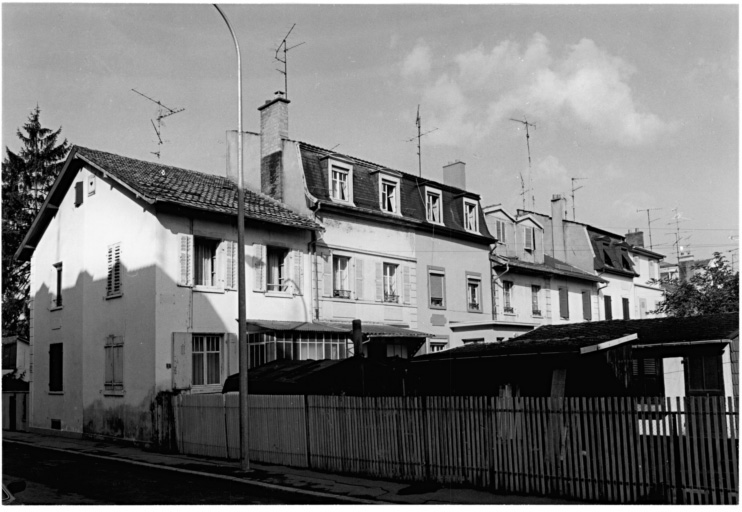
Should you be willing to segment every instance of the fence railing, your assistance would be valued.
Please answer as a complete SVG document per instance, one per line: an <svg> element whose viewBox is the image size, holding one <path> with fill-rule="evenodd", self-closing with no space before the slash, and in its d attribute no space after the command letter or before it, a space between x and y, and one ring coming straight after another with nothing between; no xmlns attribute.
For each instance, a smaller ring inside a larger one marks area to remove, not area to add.
<svg viewBox="0 0 742 512"><path fill-rule="evenodd" d="M696 397L639 400L625 397L553 399L549 398L270 396L250 395L248 419L250 459L255 461L386 478L472 486L503 492L562 496L597 502L628 503L645 502L711 504L737 504L739 415L734 399L721 397ZM238 395L180 395L174 402L178 448L183 453L237 459L239 455Z"/></svg>

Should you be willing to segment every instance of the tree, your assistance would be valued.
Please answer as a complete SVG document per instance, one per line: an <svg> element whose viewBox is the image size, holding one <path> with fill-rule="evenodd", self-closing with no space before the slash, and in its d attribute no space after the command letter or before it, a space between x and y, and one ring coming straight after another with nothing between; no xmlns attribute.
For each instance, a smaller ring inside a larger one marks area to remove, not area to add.
<svg viewBox="0 0 742 512"><path fill-rule="evenodd" d="M655 313L664 313L669 316L680 317L739 312L739 272L734 272L724 256L716 252L713 259L704 265L695 265L693 274L689 279L682 281L676 278L665 278L651 281L665 287L664 299L658 303Z"/></svg>
<svg viewBox="0 0 742 512"><path fill-rule="evenodd" d="M28 337L29 263L15 260L14 255L24 238L58 174L69 151L69 145L66 139L60 144L57 143L62 127L55 131L42 127L40 121L40 110L37 105L22 128L25 134L19 128L17 135L24 145L17 155L6 147L6 157L2 163L2 260L3 264L2 281L2 336L17 335Z"/></svg>

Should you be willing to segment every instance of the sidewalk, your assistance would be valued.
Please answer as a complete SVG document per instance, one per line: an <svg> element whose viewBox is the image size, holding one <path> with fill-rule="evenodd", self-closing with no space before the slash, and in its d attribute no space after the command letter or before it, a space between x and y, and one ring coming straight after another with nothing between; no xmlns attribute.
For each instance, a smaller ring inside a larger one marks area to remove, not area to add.
<svg viewBox="0 0 742 512"><path fill-rule="evenodd" d="M414 484L341 475L275 465L251 463L251 471L246 474L241 471L239 462L201 458L174 454L163 454L145 451L137 447L88 439L76 439L23 432L2 431L3 442L21 443L95 457L114 459L134 464L153 466L168 470L205 475L286 491L336 499L340 498L356 504L481 504L544 505L581 503L536 496L500 495L475 489L445 488L423 484Z"/></svg>

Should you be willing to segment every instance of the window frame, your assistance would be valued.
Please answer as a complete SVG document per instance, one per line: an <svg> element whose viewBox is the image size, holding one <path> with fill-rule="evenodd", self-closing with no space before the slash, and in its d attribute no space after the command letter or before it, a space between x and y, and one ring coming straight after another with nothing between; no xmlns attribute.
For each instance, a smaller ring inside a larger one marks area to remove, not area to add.
<svg viewBox="0 0 742 512"><path fill-rule="evenodd" d="M401 182L399 178L385 174L379 173L379 205L382 212L394 215L401 215ZM394 199L394 207L392 211L385 208L386 201L384 199L384 185L386 184L393 185L395 190Z"/></svg>
<svg viewBox="0 0 742 512"><path fill-rule="evenodd" d="M532 284L531 287L532 316L537 317L543 317L542 312L540 306L540 293L542 288L540 285L536 285Z"/></svg>
<svg viewBox="0 0 742 512"><path fill-rule="evenodd" d="M534 252L536 249L536 242L535 235L536 229L531 226L524 226L524 250L531 252ZM530 236L528 235L530 230ZM530 241L530 247L528 246Z"/></svg>
<svg viewBox="0 0 742 512"><path fill-rule="evenodd" d="M353 165L349 163L339 162L331 159L328 163L328 176L329 196L332 201L337 203L353 205ZM334 190L334 181L333 172L337 170L338 173L346 174L347 198L345 199L335 197Z"/></svg>
<svg viewBox="0 0 742 512"><path fill-rule="evenodd" d="M467 308L467 312L478 313L483 313L482 281L481 274L471 272L467 272L466 275L466 296L465 294ZM477 307L473 309L470 295L470 287L472 284L476 284Z"/></svg>
<svg viewBox="0 0 742 512"><path fill-rule="evenodd" d="M53 296L53 300L51 310L63 309L63 297L62 293L63 287L63 262L58 262L52 265L55 270L54 275L54 285L55 293Z"/></svg>
<svg viewBox="0 0 742 512"><path fill-rule="evenodd" d="M505 220L496 218L496 237L499 244L507 245L506 227L507 225Z"/></svg>
<svg viewBox="0 0 742 512"><path fill-rule="evenodd" d="M286 247L278 245L265 245L265 267L264 272L265 290L266 294L271 294L288 295L292 293L289 287L291 280L289 269L290 265L289 258L291 251ZM272 279L271 254L272 251L279 251L283 253L283 257L278 269L279 271L279 278L278 289L270 288L277 285L269 281Z"/></svg>
<svg viewBox="0 0 742 512"><path fill-rule="evenodd" d="M428 307L431 309L445 310L447 308L446 293L446 278L445 269L441 267L428 266L427 270L428 278ZM432 301L433 301L431 281L431 275L441 276L441 305L434 305Z"/></svg>
<svg viewBox="0 0 742 512"><path fill-rule="evenodd" d="M351 267L351 257L340 254L332 254L332 268L333 298L350 299L352 290L351 289L350 271ZM346 288L338 288L337 277L337 273L338 271L336 263L341 260L345 260L346 262L345 274ZM338 293L340 292L348 292L346 293Z"/></svg>
<svg viewBox="0 0 742 512"><path fill-rule="evenodd" d="M443 217L443 195L441 190L426 186L425 187L425 208L426 218L427 222L434 224L443 226L445 225ZM438 221L432 219L430 214L431 210L429 207L429 200L432 196L437 197L438 201L438 205L437 209L439 217Z"/></svg>
<svg viewBox="0 0 742 512"><path fill-rule="evenodd" d="M479 215L478 202L475 200L467 198L463 198L463 219L464 229L469 232L479 234ZM473 219L473 227L469 228L469 220L468 211L470 207L473 209L474 218Z"/></svg>
<svg viewBox="0 0 742 512"><path fill-rule="evenodd" d="M212 237L197 235L193 235L193 258L192 262L193 268L193 286L194 290L216 290L220 289L219 284L220 261L219 260L219 247L222 240ZM202 275L204 272L202 265L203 260L199 257L199 247L204 246L204 241L212 245L213 249L211 256L211 265L210 274L212 275L211 284L205 284L199 283L199 270Z"/></svg>
<svg viewBox="0 0 742 512"><path fill-rule="evenodd" d="M514 281L504 280L502 282L503 304L503 313L507 315L515 315L515 309L513 305L513 297Z"/></svg>
<svg viewBox="0 0 742 512"><path fill-rule="evenodd" d="M196 391L221 388L225 377L224 372L225 372L224 333L193 333L191 336L191 371L190 380L192 389ZM218 354L218 377L217 382L207 382L209 374L209 354ZM196 366L194 358L198 354L203 355L201 372L203 372L203 383L199 384L195 384L195 370ZM216 338L218 346L218 350L208 350L208 342L209 338ZM203 350L196 351L196 343L197 339L203 339Z"/></svg>
<svg viewBox="0 0 742 512"><path fill-rule="evenodd" d="M396 263L384 262L382 264L382 277L383 303L400 303L399 282L399 272L398 272L400 265ZM387 275L387 269L394 269L393 275ZM393 285L393 287L388 287L388 283ZM392 291L397 293L389 293Z"/></svg>

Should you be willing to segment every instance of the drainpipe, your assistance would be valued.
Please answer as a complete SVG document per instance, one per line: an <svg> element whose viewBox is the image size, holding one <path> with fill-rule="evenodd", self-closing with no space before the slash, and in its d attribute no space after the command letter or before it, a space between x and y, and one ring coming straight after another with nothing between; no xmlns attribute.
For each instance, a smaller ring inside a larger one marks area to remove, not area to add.
<svg viewBox="0 0 742 512"><path fill-rule="evenodd" d="M597 287L597 296L599 300L599 295L601 290L609 286L610 283L605 283L602 287L598 282ZM598 321L600 321L601 320L600 315L600 305L599 303L598 312ZM597 277L599 277L603 275L603 273L599 273Z"/></svg>
<svg viewBox="0 0 742 512"><path fill-rule="evenodd" d="M317 253L316 249L317 239L316 231L312 231L312 239L308 246L311 246L312 263L314 271L313 285L314 291L314 316L315 320L319 320L320 315L319 292L319 270L317 264ZM312 208L316 221L317 219L317 215L321 207L321 203L317 201L314 208Z"/></svg>
<svg viewBox="0 0 742 512"><path fill-rule="evenodd" d="M495 282L502 279L503 276L509 272L509 261L506 261L506 269L503 273L495 277L493 265L490 259L490 265L491 281L493 285L492 292L492 319L495 320L496 318L496 314L495 289ZM494 251L496 250L496 244L495 247L490 251L490 255L494 255Z"/></svg>

